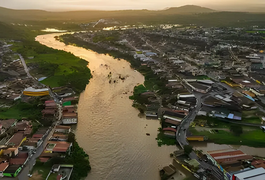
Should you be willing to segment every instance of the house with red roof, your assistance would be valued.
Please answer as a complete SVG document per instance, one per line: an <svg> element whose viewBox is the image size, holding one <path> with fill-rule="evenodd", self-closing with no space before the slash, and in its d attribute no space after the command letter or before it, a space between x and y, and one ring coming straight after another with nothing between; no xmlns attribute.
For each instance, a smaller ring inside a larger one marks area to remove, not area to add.
<svg viewBox="0 0 265 180"><path fill-rule="evenodd" d="M4 162L0 163L0 177L4 177L3 172L8 168L9 164L8 162Z"/></svg>

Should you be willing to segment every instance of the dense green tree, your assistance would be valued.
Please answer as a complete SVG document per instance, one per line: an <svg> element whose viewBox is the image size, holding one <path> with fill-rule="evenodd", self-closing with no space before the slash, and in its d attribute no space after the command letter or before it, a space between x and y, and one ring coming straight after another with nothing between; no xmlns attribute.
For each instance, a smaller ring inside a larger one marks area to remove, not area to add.
<svg viewBox="0 0 265 180"><path fill-rule="evenodd" d="M187 156L188 155L193 151L193 147L189 145L184 145L184 152Z"/></svg>
<svg viewBox="0 0 265 180"><path fill-rule="evenodd" d="M75 142L75 134L71 132L68 134L68 140L66 141L71 142L73 142L71 143Z"/></svg>

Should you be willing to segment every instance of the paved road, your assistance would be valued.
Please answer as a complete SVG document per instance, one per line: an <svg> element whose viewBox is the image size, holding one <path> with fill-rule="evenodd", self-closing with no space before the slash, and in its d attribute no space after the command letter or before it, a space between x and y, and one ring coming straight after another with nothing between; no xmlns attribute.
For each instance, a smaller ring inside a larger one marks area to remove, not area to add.
<svg viewBox="0 0 265 180"><path fill-rule="evenodd" d="M24 67L24 69L26 73L29 78L32 78L35 79L30 75L29 70L22 55L20 54L17 55L19 56Z"/></svg>
<svg viewBox="0 0 265 180"><path fill-rule="evenodd" d="M36 160L40 155L43 151L46 146L47 143L50 138L54 132L55 128L50 128L48 132L43 138L43 143L36 149L36 153L31 155L28 161L25 166L24 166L22 170L16 178L2 178L0 179L7 180L11 180L15 179L24 180L30 179L28 177L28 175L30 171L33 167L35 164Z"/></svg>
<svg viewBox="0 0 265 180"><path fill-rule="evenodd" d="M196 92L192 92L195 96L197 100L196 106L191 110L187 116L186 116L178 127L176 135L176 139L181 147L183 149L185 145L189 145L189 143L186 139L186 131L189 127L191 122L193 122L196 116L197 112L201 109L202 103L207 97L216 95L217 94L229 93L233 93L235 90L229 86L226 85L222 83L216 83L226 88L228 90L217 92L212 92L205 94L201 94ZM202 168L206 169L211 170L211 174L217 179L219 180L223 180L224 176L220 169L214 165L207 162L207 163L203 161L200 161L196 154L193 152L189 155L191 159L197 159L200 164ZM261 126L257 124L245 123L244 123L233 121L222 119L219 120L230 122L231 123L244 125L249 126L258 127ZM264 108L258 104L257 103L258 108L265 112ZM191 89L184 83L182 83L186 88L188 90L191 92Z"/></svg>
<svg viewBox="0 0 265 180"><path fill-rule="evenodd" d="M0 179L6 180L17 179L21 180L25 180L29 179L28 174L35 164L36 160L41 154L46 146L48 141L54 133L56 125L58 125L59 121L55 122L57 123L54 123L54 128L50 127L49 131L43 138L43 143L38 147L37 147L35 155L30 153L31 155L28 161L19 174L16 178L2 178ZM48 86L50 94L50 95L55 101L58 105L58 112L59 110L58 120L62 119L61 118L62 114L62 108L61 103L57 97L51 90ZM35 80L30 74L27 66L25 62L23 57L19 54L18 54L21 60L28 77L33 79Z"/></svg>
<svg viewBox="0 0 265 180"><path fill-rule="evenodd" d="M198 112L201 108L203 99L204 99L210 95L211 95L211 93L205 94L198 93L196 92L192 92L192 90L184 83L182 83L186 88L187 89L195 95L197 101L195 106L189 113L182 121L180 125L178 126L176 134L176 139L181 147L182 148L184 148L185 145L189 145L189 143L187 140L186 131L189 127L191 123L192 122L193 122ZM219 168L213 165L199 160L198 156L193 152L189 155L191 159L197 159L200 164L202 168L206 169L211 170L211 174L218 180L222 180L224 179L224 175L223 174L219 169ZM211 92L214 93L216 92Z"/></svg>

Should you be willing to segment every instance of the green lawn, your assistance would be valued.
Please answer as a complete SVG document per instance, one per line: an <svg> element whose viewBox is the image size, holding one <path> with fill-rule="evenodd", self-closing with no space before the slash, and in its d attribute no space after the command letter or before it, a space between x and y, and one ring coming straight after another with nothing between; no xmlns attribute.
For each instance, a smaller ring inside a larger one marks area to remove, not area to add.
<svg viewBox="0 0 265 180"><path fill-rule="evenodd" d="M55 180L56 179L58 174L56 173L51 173L48 179L49 180Z"/></svg>
<svg viewBox="0 0 265 180"><path fill-rule="evenodd" d="M242 122L256 124L261 124L261 119L258 117L253 117L249 118L244 118L243 117Z"/></svg>
<svg viewBox="0 0 265 180"><path fill-rule="evenodd" d="M248 33L265 33L265 31L245 31Z"/></svg>
<svg viewBox="0 0 265 180"><path fill-rule="evenodd" d="M49 77L45 79L42 81L40 82L46 85L49 85L51 87L59 87L60 86L59 83L62 77L63 76L53 76Z"/></svg>
<svg viewBox="0 0 265 180"><path fill-rule="evenodd" d="M41 116L41 112L42 108L41 106L38 106L38 102L25 103L23 102L17 101L12 107L8 108L0 108L0 119L20 119L24 117L32 120L37 119Z"/></svg>
<svg viewBox="0 0 265 180"><path fill-rule="evenodd" d="M230 132L219 130L219 132L217 133L211 133L208 131L196 131L195 128L190 128L190 132L191 131L193 135L200 135L207 136L209 141L213 141L214 143L221 144L226 144L241 145L245 145L255 147L265 147L265 133L261 130L257 128L257 129L250 131L244 131L242 132L244 133L239 136L237 136Z"/></svg>
<svg viewBox="0 0 265 180"><path fill-rule="evenodd" d="M24 57L28 66L34 65L35 69L33 69L32 73L36 72L41 75L47 77L49 77L42 82L43 83L52 87L70 85L77 93L82 92L85 88L85 86L89 83L89 79L92 77L89 69L87 68L88 62L80 58L73 55L73 54L62 51L49 48L34 41L30 40L24 40L26 41L17 42L13 45L12 49L16 52L20 53ZM28 57L35 57L31 58Z"/></svg>
<svg viewBox="0 0 265 180"><path fill-rule="evenodd" d="M230 127L230 123L219 120L216 118L205 116L197 116L194 122L195 122L195 123L200 121L201 120L206 120L208 125L211 127L218 128L228 128Z"/></svg>

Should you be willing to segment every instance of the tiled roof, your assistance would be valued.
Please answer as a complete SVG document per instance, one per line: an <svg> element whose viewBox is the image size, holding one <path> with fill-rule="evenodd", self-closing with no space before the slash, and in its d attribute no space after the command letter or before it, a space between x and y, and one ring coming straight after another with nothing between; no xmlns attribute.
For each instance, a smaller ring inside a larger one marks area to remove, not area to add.
<svg viewBox="0 0 265 180"><path fill-rule="evenodd" d="M251 165L252 165L256 168L263 167L265 170L265 161L263 160L256 160L252 162Z"/></svg>
<svg viewBox="0 0 265 180"><path fill-rule="evenodd" d="M0 166L0 172L3 172L9 165L9 163L7 162L3 162L5 163L1 163Z"/></svg>
<svg viewBox="0 0 265 180"><path fill-rule="evenodd" d="M17 134L16 132L8 142L8 144L13 144L15 146L21 145L20 144L24 138L24 134L19 132L17 132Z"/></svg>
<svg viewBox="0 0 265 180"><path fill-rule="evenodd" d="M1 124L3 128L7 129L12 125L14 124L16 120L14 119L11 119L7 120L1 120L0 123Z"/></svg>
<svg viewBox="0 0 265 180"><path fill-rule="evenodd" d="M46 146L48 147L48 145L52 144L56 144L55 145L52 150L54 152L66 152L71 145L71 143L60 141L51 141L47 142L50 143ZM49 147L51 147L50 145Z"/></svg>
<svg viewBox="0 0 265 180"><path fill-rule="evenodd" d="M240 160L248 159L252 159L252 156L246 154L239 150L229 149L225 149L227 150L221 150L208 152L218 163L223 165L226 164L230 164L238 162Z"/></svg>
<svg viewBox="0 0 265 180"><path fill-rule="evenodd" d="M69 126L63 126L59 125L58 127L57 125L55 129L71 129L71 127Z"/></svg>

